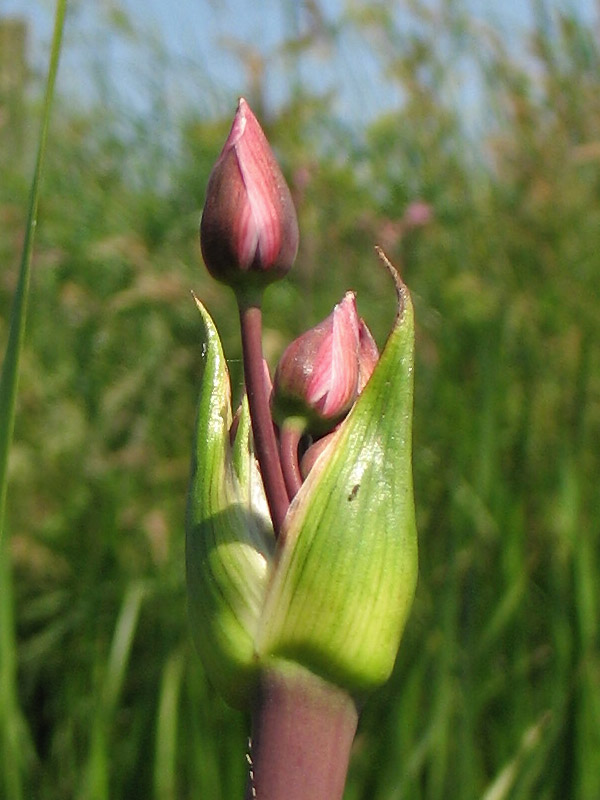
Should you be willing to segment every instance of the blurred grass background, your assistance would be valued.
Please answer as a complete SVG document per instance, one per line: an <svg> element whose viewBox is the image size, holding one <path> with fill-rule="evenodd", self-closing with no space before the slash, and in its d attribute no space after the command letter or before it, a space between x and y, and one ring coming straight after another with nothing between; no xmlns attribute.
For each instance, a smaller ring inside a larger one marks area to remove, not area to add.
<svg viewBox="0 0 600 800"><path fill-rule="evenodd" d="M461 2L414 2L406 5L407 27L389 3L350 4L329 41L353 31L373 54L402 102L355 130L336 113L333 93L318 93L298 79L284 103L269 105L260 61L249 57L243 87L279 156L297 203L302 240L296 268L265 300L265 343L272 365L289 339L326 315L347 288L356 289L361 313L382 345L395 311L393 289L372 253L377 242L400 267L416 301L417 335L414 468L420 542L420 578L415 605L391 682L371 698L362 715L346 794L347 800L593 799L600 797L599 533L600 529L600 43L597 29L578 14L539 0L531 3L533 25L518 59L494 28L477 25ZM166 128L171 120L138 116L110 98L110 87L85 108L58 96L49 138L14 442L9 463L8 518L18 656L18 704L23 712L24 796L46 800L128 798L229 800L243 795L247 720L227 708L208 686L190 642L186 619L183 559L183 518L201 344L191 288L205 301L221 330L236 392L241 386L237 321L233 300L201 268L197 231L208 174L226 136L235 106L177 118L176 146L163 147L151 127ZM39 102L23 63L2 45L0 123L0 342L4 351L22 241ZM470 130L451 84L456 60L466 58L485 99L485 125ZM303 59L324 32L315 27L286 41L286 56L302 75ZM417 200L431 205L433 221L411 229L403 213Z"/></svg>

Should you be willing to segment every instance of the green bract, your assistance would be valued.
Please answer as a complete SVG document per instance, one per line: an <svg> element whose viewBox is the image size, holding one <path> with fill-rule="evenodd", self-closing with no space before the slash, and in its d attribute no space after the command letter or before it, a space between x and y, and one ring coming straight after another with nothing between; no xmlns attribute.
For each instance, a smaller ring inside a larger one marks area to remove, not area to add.
<svg viewBox="0 0 600 800"><path fill-rule="evenodd" d="M243 403L234 445L230 445L230 430L232 419L229 376L219 337L212 319L200 303L196 301L204 323L203 370L197 416L186 520L186 560L189 607L192 633L206 670L227 701L234 705L243 705L251 689L256 667L254 640L264 600L270 555L275 545L262 484L251 447L250 423L247 402Z"/></svg>
<svg viewBox="0 0 600 800"><path fill-rule="evenodd" d="M259 669L281 659L297 663L357 695L382 684L390 675L413 597L417 573L417 547L412 485L411 448L413 365L413 313L409 293L397 279L399 308L393 330L372 376L327 449L321 454L291 505L284 524L282 547L273 555L272 531L265 529L263 495L253 458L247 411L243 413L232 452L229 444L230 406L229 379L218 336L209 315L200 306L206 330L206 350L190 491L187 536L188 591L195 637L207 671L229 701L242 704L248 699Z"/></svg>

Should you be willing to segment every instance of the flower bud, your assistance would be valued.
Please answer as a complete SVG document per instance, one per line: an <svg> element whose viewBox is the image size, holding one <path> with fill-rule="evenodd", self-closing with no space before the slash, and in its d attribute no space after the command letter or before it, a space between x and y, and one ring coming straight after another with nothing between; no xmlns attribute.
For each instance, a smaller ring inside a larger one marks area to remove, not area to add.
<svg viewBox="0 0 600 800"><path fill-rule="evenodd" d="M261 289L269 283L284 276L291 267L296 255L299 237L297 218L291 195L263 131L246 101L241 97L230 132L222 151L210 175L200 229L200 238L203 257L208 270L214 278L233 287L237 291Z"/></svg>
<svg viewBox="0 0 600 800"><path fill-rule="evenodd" d="M361 393L374 370L379 358L379 351L376 343L371 333L364 320L359 319L359 342L358 363L359 371L357 393Z"/></svg>
<svg viewBox="0 0 600 800"><path fill-rule="evenodd" d="M319 456L324 452L335 437L335 430L318 439L317 441L310 445L303 455L300 464L300 469L303 480L306 480L307 477Z"/></svg>
<svg viewBox="0 0 600 800"><path fill-rule="evenodd" d="M357 395L360 395L372 374L379 359L379 351L376 343L369 329L363 319L359 319L358 371ZM306 479L316 460L331 442L334 436L334 432L330 432L311 444L301 458L300 469L302 478Z"/></svg>
<svg viewBox="0 0 600 800"><path fill-rule="evenodd" d="M354 293L348 292L342 301L325 320L300 336L288 346L280 360L275 374L272 398L273 415L276 423L290 417L298 417L305 421L305 428L315 433L328 431L347 412L356 398L359 374L359 324Z"/></svg>

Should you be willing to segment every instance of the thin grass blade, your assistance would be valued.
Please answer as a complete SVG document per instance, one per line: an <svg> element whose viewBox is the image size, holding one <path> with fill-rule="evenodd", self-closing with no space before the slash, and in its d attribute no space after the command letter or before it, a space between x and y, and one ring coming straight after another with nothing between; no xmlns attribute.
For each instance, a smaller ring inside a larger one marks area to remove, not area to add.
<svg viewBox="0 0 600 800"><path fill-rule="evenodd" d="M0 770L0 794L12 800L20 800L24 795L24 766L27 736L25 722L19 707L16 679L17 660L11 573L5 523L8 457L13 435L20 357L24 338L30 280L31 262L37 219L39 194L51 109L60 54L67 0L57 0L47 83L45 92L37 156L31 186L19 276L12 308L8 340L0 378L0 751L3 755Z"/></svg>

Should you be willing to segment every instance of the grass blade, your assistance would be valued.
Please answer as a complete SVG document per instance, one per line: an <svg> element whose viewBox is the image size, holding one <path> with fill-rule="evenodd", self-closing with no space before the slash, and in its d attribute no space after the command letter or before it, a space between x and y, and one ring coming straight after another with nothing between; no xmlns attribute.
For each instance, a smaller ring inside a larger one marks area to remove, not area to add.
<svg viewBox="0 0 600 800"><path fill-rule="evenodd" d="M105 800L109 799L110 772L111 728L124 684L137 628L143 600L146 594L146 590L142 582L133 582L126 591L118 618L116 622L104 678L100 690L99 705L92 724L90 754L82 792L80 796L89 800Z"/></svg>
<svg viewBox="0 0 600 800"><path fill-rule="evenodd" d="M37 156L31 185L27 218L18 282L12 308L8 340L0 378L0 750L3 754L1 769L3 795L10 800L19 800L24 794L22 779L23 771L23 747L24 725L17 698L16 675L16 646L14 626L12 588L8 546L5 525L8 456L13 434L20 358L24 337L29 289L31 261L37 218L39 191L52 103L60 53L66 8L66 0L58 0L56 10L48 76L45 93Z"/></svg>
<svg viewBox="0 0 600 800"><path fill-rule="evenodd" d="M156 731L156 751L154 767L154 791L156 800L175 800L177 796L177 734L180 722L178 710L183 678L183 672L185 663L183 654L181 650L177 650L169 658L164 668L159 697L158 712Z"/></svg>

